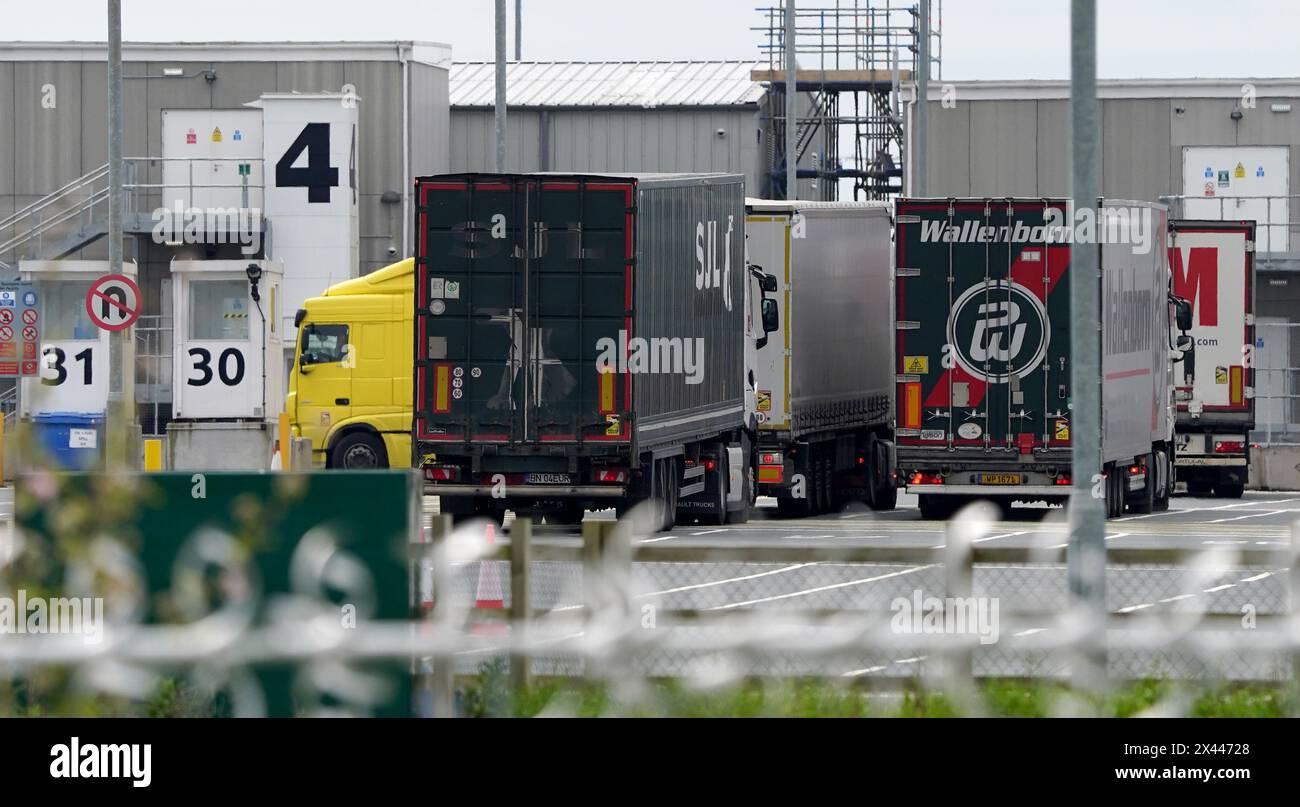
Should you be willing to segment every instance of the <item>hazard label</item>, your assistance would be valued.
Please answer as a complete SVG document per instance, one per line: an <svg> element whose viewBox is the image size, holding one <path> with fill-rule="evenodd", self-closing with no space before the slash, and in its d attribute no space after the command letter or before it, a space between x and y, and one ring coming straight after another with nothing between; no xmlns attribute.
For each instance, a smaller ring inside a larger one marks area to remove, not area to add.
<svg viewBox="0 0 1300 807"><path fill-rule="evenodd" d="M1215 384L1227 384L1229 376L1228 368L1223 366L1217 366L1215 369Z"/></svg>
<svg viewBox="0 0 1300 807"><path fill-rule="evenodd" d="M1234 174L1235 178L1242 179L1246 177L1246 171L1243 164L1240 161L1236 166L1234 170Z"/></svg>
<svg viewBox="0 0 1300 807"><path fill-rule="evenodd" d="M904 374L928 374L928 356L904 356Z"/></svg>
<svg viewBox="0 0 1300 807"><path fill-rule="evenodd" d="M1054 425L1054 439L1058 441L1068 441L1070 438L1070 428L1068 420L1057 419Z"/></svg>
<svg viewBox="0 0 1300 807"><path fill-rule="evenodd" d="M756 395L757 409L760 411L771 411L771 390L756 390Z"/></svg>

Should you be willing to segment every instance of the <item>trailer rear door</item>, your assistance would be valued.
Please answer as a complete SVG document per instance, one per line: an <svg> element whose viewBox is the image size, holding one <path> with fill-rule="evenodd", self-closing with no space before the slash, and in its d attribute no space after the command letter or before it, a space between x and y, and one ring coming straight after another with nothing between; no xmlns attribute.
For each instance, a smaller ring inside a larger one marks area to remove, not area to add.
<svg viewBox="0 0 1300 807"><path fill-rule="evenodd" d="M590 177L511 177L469 175L420 181L417 216L416 319L416 430L420 440L508 444L628 440L625 412L631 393L631 377L602 361L622 351L632 326L631 301L634 182Z"/></svg>
<svg viewBox="0 0 1300 807"><path fill-rule="evenodd" d="M979 447L1027 452L1036 447L1069 446L1069 347L1068 244L1047 241L1046 224L1065 222L1063 203L1039 200L900 200L898 204L895 307L898 434L900 446ZM1056 222L1048 222L1048 209L1060 211Z"/></svg>
<svg viewBox="0 0 1300 807"><path fill-rule="evenodd" d="M1192 422L1189 406L1202 412L1204 421L1223 420L1226 414L1234 423L1246 417L1246 428L1253 426L1253 356L1255 348L1254 321L1254 257L1255 221L1170 221L1172 236L1169 248L1169 263L1173 272L1174 293L1192 302L1195 355L1193 379L1187 379L1187 362L1175 368L1175 384L1191 398L1178 403L1178 422Z"/></svg>

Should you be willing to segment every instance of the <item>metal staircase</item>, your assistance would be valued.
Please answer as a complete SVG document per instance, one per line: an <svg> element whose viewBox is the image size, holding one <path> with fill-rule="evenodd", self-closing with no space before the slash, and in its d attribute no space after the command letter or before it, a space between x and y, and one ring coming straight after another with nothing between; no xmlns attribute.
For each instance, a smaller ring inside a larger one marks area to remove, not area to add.
<svg viewBox="0 0 1300 807"><path fill-rule="evenodd" d="M0 271L14 271L19 259L56 259L66 256L107 235L109 187L109 165L104 164L0 221Z"/></svg>

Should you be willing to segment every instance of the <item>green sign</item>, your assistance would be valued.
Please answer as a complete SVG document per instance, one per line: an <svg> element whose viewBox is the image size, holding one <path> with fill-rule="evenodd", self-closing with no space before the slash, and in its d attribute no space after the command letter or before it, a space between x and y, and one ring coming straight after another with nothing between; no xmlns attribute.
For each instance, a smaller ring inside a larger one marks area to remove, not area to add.
<svg viewBox="0 0 1300 807"><path fill-rule="evenodd" d="M94 569L94 594L103 597L106 624L122 618L139 625L144 635L161 626L185 629L212 642L211 647L193 646L194 658L151 668L160 680L181 679L205 694L212 713L293 716L313 714L411 715L410 658L353 659L344 648L382 625L411 618L409 544L418 533L418 478L410 471L319 471L302 473L167 473L114 476L103 474L39 474L18 479L15 520L24 537L22 552L0 583L49 596L73 596L77 569ZM313 643L340 646L336 652L312 651ZM160 641L163 649L180 650L183 643ZM248 651L256 657L244 664L239 657Z"/></svg>

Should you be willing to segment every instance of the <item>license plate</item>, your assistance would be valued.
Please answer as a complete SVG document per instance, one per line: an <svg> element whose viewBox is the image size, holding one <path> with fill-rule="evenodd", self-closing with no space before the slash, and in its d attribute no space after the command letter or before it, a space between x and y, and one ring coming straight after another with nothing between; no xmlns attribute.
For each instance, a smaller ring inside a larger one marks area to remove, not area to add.
<svg viewBox="0 0 1300 807"><path fill-rule="evenodd" d="M525 476L525 483L534 484L571 484L571 477L569 474L555 473L527 473Z"/></svg>
<svg viewBox="0 0 1300 807"><path fill-rule="evenodd" d="M1017 485L1021 484L1022 478L1020 474L1016 473L984 473L979 475L979 484L988 485Z"/></svg>

